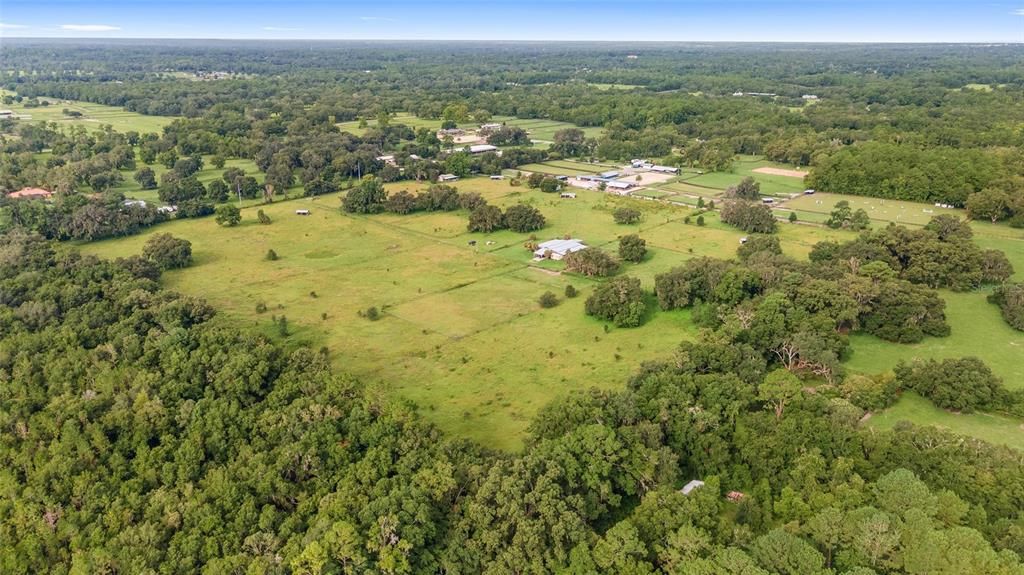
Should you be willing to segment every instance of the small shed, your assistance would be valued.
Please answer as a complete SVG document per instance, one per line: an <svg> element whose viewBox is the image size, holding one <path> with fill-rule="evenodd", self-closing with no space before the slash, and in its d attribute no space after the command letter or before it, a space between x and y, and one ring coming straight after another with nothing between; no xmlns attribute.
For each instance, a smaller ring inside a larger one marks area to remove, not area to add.
<svg viewBox="0 0 1024 575"><path fill-rule="evenodd" d="M503 180L504 175L491 175L490 178L492 180Z"/></svg>
<svg viewBox="0 0 1024 575"><path fill-rule="evenodd" d="M306 216L310 215L310 210L306 209L297 209L295 212L296 215Z"/></svg>
<svg viewBox="0 0 1024 575"><path fill-rule="evenodd" d="M702 481L697 479L694 479L687 483L687 484L679 491L685 495L689 495L693 490L703 487L706 483Z"/></svg>
<svg viewBox="0 0 1024 575"><path fill-rule="evenodd" d="M438 178L438 182L443 182L441 183L448 182L456 181L460 178L453 174L441 174Z"/></svg>
<svg viewBox="0 0 1024 575"><path fill-rule="evenodd" d="M572 192L563 192L560 194L560 198L569 199L574 199L576 198L576 194Z"/></svg>

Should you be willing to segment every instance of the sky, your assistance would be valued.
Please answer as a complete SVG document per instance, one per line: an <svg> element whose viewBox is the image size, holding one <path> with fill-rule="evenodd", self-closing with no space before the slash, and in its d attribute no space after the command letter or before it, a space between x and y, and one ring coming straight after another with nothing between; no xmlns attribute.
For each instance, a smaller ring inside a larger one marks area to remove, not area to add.
<svg viewBox="0 0 1024 575"><path fill-rule="evenodd" d="M190 38L261 39L553 40L668 41L889 42L1024 43L1024 0L1008 3L979 0L691 0L373 0L106 0L0 0L0 37Z"/></svg>

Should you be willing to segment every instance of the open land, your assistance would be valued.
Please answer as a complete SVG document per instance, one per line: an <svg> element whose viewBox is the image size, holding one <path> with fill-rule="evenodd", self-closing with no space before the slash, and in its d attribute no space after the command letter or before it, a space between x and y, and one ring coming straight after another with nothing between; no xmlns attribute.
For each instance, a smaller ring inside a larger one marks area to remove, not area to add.
<svg viewBox="0 0 1024 575"><path fill-rule="evenodd" d="M46 106L30 107L15 102L9 105L3 105L3 109L11 109L15 114L32 117L21 121L44 122L56 122L61 125L76 126L84 126L90 130L98 130L107 124L120 132L136 131L140 133L161 133L164 127L173 121L174 117L145 115L128 111L123 108L85 102L52 98L39 98L50 103ZM81 116L76 117L63 114L65 110L79 112ZM13 95L13 92L0 90L0 95Z"/></svg>
<svg viewBox="0 0 1024 575"><path fill-rule="evenodd" d="M517 450L532 415L553 397L573 389L599 386L618 388L640 362L667 357L680 342L698 335L687 311L661 312L651 300L647 323L637 329L617 329L583 314L583 303L597 282L562 272L560 262L532 262L530 252L522 247L528 235L505 231L485 235L465 232L465 212L359 216L340 213L337 194L261 207L275 222L268 227L255 224L254 209L246 209L242 226L219 229L211 219L173 221L138 236L84 245L83 250L109 257L136 254L150 234L168 232L194 242L195 265L165 274L168 287L207 298L231 321L241 320L274 335L272 316L286 315L293 332L291 341L337 350L338 367L381 389L418 402L427 417L446 430L501 449ZM694 256L732 257L743 233L719 222L711 211L703 228L681 222L690 210L667 203L616 197L595 191L581 191L574 200L483 178L458 181L460 191L476 191L498 206L528 203L543 211L549 224L535 235L541 240L569 235L613 251L618 235L636 232L646 239L651 253L643 263L626 265L622 273L637 276L650 291L655 276ZM1012 388L1024 382L1021 364L1024 336L1007 328L981 292L962 294L943 292L953 335L912 345L891 344L869 336L854 336L850 370L874 373L890 369L900 358L962 355L964 348L984 359ZM779 235L785 253L802 259L818 241L848 239L854 234L818 226L782 224ZM552 309L541 309L535 300L547 289L560 295L569 283L580 289L580 295ZM620 226L612 223L611 210L626 203L644 211L644 219L636 226ZM938 417L918 418L919 412L904 407L906 398L870 423L882 426L888 418L901 417L928 424ZM358 313L372 305L383 310L382 320L369 322ZM1024 432L1007 431L1006 443L1024 448ZM405 182L388 185L389 190L420 189L428 185ZM262 261L268 248L282 256L275 262ZM1020 242L994 235L979 235L987 241ZM296 208L310 209L311 217L294 216ZM270 308L263 314L255 310L260 302Z"/></svg>

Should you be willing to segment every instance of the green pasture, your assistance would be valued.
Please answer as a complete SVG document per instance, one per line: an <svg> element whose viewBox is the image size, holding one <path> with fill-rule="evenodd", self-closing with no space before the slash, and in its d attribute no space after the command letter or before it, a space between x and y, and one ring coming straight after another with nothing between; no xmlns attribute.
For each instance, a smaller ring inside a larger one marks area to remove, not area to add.
<svg viewBox="0 0 1024 575"><path fill-rule="evenodd" d="M543 119L518 118L509 116L495 116L489 121L495 123L503 123L507 125L520 127L528 131L532 139L547 142L553 141L555 132L563 129L579 127L572 123ZM439 119L425 119L406 112L401 112L394 115L390 120L392 124L404 124L414 129L425 128L432 130L439 130L443 121ZM339 129L360 136L366 132L367 128L359 128L360 120L352 120L335 124ZM604 132L603 128L597 127L582 128L588 137L598 137ZM459 124L460 129L476 129L480 125L475 122L464 122ZM367 119L367 127L375 127L378 123L376 119Z"/></svg>
<svg viewBox="0 0 1024 575"><path fill-rule="evenodd" d="M340 213L338 194L315 199L303 198L261 207L274 221L269 227L255 223L255 208L244 209L241 226L221 229L211 219L172 221L138 236L83 245L83 250L109 257L138 253L149 234L167 232L193 241L195 265L166 274L164 282L173 289L207 298L221 311L222 320L251 325L276 338L271 316L287 316L291 331L289 341L330 348L339 368L388 393L416 401L427 418L449 431L495 448L519 449L527 424L538 409L559 394L591 386L618 389L642 361L667 357L679 342L697 334L687 312L660 313L652 301L648 322L636 329L616 329L583 314L583 303L597 281L562 273L561 262L531 262L532 254L524 246L530 235L504 231L491 234L467 233L465 212L356 216ZM733 257L743 233L720 222L714 212L705 213L705 226L682 223L691 210L661 202L618 197L581 189L573 200L486 178L468 178L455 183L461 192L475 191L502 208L521 202L536 206L546 216L547 226L534 234L538 242L567 235L614 252L618 236L635 232L647 240L650 254L643 263L625 265L622 272L640 278L646 290L652 290L655 276L695 256ZM978 354L1014 387L1024 382L1024 335L1009 329L981 292L965 294L944 293L954 335L913 345L896 345L867 336L854 336L850 370L874 373L890 369L900 359ZM785 253L803 259L817 241L853 238L852 232L781 222L779 236ZM570 282L582 293L552 309L541 309L535 300L548 289L560 296ZM645 214L637 225L623 226L613 223L612 211L622 205L634 206ZM423 189L428 183L399 182L386 185L389 191ZM384 311L379 321L364 320L358 313L373 305ZM273 262L263 260L267 249L274 249L281 258ZM296 208L311 209L311 216L295 216ZM270 308L263 314L255 310L260 302Z"/></svg>
<svg viewBox="0 0 1024 575"><path fill-rule="evenodd" d="M602 91L613 90L632 90L644 87L643 86L637 85L614 83L598 83L590 82L588 85Z"/></svg>
<svg viewBox="0 0 1024 575"><path fill-rule="evenodd" d="M846 200L853 210L864 209L872 220L909 225L924 225L937 215L943 214L964 215L964 210L937 207L932 204L849 195L818 192L811 195L802 195L786 201L785 206L794 210L822 214L826 220L836 203Z"/></svg>
<svg viewBox="0 0 1024 575"><path fill-rule="evenodd" d="M945 429L958 434L976 437L994 444L999 444L1024 450L1024 424L1019 420L1001 415L984 413L962 414L952 413L935 407L932 403L916 394L909 392L904 394L893 406L880 413L874 414L866 423L872 427L880 429L889 429L901 421L909 421L919 425L929 425Z"/></svg>
<svg viewBox="0 0 1024 575"><path fill-rule="evenodd" d="M507 125L519 127L527 131L532 139L545 142L553 141L555 132L565 129L572 128L580 128L588 138L598 138L604 133L604 128L598 127L581 127L571 123L552 120L519 118L503 116L496 116L490 121L495 122L502 122Z"/></svg>
<svg viewBox="0 0 1024 575"><path fill-rule="evenodd" d="M399 112L391 117L390 124L403 124L415 130L421 128L426 128L435 131L441 129L442 119L430 119L420 118L412 114L405 112ZM335 124L340 130L351 133L358 136L363 136L369 127L376 127L379 122L375 119L367 119L367 124L368 128L359 128L360 121L356 120L341 122ZM461 127L468 128L477 128L476 124L470 122L462 125Z"/></svg>
<svg viewBox="0 0 1024 575"><path fill-rule="evenodd" d="M99 130L105 125L110 125L115 130L121 132L135 131L141 133L161 133L164 127L176 118L163 116L150 116L124 110L123 108L85 102L52 98L39 98L51 103L50 105L31 108L17 103L0 106L19 114L31 115L31 120L20 120L36 122L55 122L61 125L80 125L92 130ZM63 109L79 112L83 115L76 118L64 115ZM12 92L0 90L0 95L12 95Z"/></svg>
<svg viewBox="0 0 1024 575"><path fill-rule="evenodd" d="M538 172L551 175L557 175L574 176L582 174L596 174L614 169L616 169L615 166L600 164L594 164L583 162L579 162L568 160L551 160L545 162L521 165L517 170L532 172Z"/></svg>
<svg viewBox="0 0 1024 575"><path fill-rule="evenodd" d="M901 360L907 361L917 358L932 358L937 359L976 356L984 360L1009 388L1024 388L1024 333L1013 329L1003 320L997 306L990 304L986 301L987 291L981 290L965 293L942 291L941 295L947 304L946 311L947 321L951 328L951 335L943 338L929 337L917 344L893 344L869 335L857 334L850 337L854 352L847 367L860 372L875 373L890 370Z"/></svg>

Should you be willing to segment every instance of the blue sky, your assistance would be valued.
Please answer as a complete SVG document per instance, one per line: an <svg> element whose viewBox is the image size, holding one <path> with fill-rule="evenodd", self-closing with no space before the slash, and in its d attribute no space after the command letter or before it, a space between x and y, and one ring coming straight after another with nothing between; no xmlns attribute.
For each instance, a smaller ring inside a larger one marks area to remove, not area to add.
<svg viewBox="0 0 1024 575"><path fill-rule="evenodd" d="M45 37L347 39L565 40L921 42L1024 42L1024 0L1008 3L979 0L745 0L471 0L415 1L245 0L0 0L0 33L5 37Z"/></svg>

